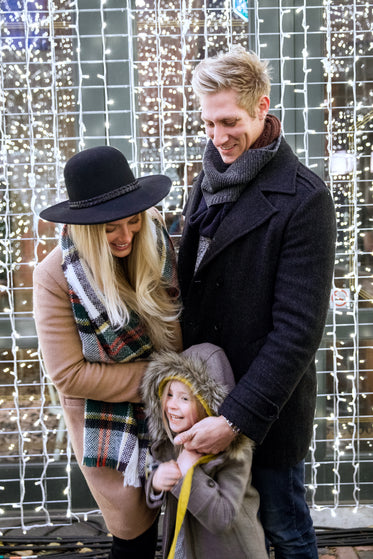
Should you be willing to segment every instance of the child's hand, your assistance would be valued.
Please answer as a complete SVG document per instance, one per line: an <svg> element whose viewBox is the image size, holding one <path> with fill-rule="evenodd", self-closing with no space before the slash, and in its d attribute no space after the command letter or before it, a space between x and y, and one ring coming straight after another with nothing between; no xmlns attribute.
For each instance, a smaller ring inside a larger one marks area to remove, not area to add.
<svg viewBox="0 0 373 559"><path fill-rule="evenodd" d="M182 474L177 463L173 460L160 464L154 474L152 481L153 488L155 492L168 491L172 489L173 487L182 476Z"/></svg>
<svg viewBox="0 0 373 559"><path fill-rule="evenodd" d="M196 451L183 449L179 456L177 460L177 463L183 476L184 476L191 466L192 466L200 459L202 455Z"/></svg>

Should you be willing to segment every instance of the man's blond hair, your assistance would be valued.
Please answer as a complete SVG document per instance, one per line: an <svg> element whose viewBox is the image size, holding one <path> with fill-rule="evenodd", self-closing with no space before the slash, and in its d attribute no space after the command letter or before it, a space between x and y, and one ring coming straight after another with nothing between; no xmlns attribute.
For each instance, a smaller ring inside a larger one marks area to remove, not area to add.
<svg viewBox="0 0 373 559"><path fill-rule="evenodd" d="M270 92L270 80L268 62L260 60L256 54L245 50L241 45L235 45L229 52L220 54L214 57L204 59L196 67L193 74L192 85L195 93L199 96L209 94L217 93L224 90L232 89L236 91L237 95L237 102L239 106L246 110L251 117L255 117L255 110L262 96L269 96Z"/></svg>

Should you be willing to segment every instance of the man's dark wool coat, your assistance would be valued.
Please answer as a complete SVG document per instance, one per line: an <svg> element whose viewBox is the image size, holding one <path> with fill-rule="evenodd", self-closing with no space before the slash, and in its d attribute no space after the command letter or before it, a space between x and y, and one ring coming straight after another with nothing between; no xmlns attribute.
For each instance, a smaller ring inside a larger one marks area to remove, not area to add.
<svg viewBox="0 0 373 559"><path fill-rule="evenodd" d="M197 179L185 209L185 224L179 252L179 278L184 307L182 323L185 348L204 342L216 344L224 349L232 366L237 384L219 410L259 445L254 458L255 463L272 467L293 466L305 457L311 440L316 397L316 378L315 355L322 337L329 301L334 262L336 229L334 206L330 192L320 178L299 162L286 141L282 139L278 152L248 185L220 225L196 273L194 269L199 236L197 231L189 226L188 219L198 206L201 198L201 175Z"/></svg>

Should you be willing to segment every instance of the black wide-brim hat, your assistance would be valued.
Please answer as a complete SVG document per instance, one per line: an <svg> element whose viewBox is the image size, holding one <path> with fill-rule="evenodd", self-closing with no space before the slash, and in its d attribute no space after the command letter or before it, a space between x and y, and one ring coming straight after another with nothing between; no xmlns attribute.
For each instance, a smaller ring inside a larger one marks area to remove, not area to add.
<svg viewBox="0 0 373 559"><path fill-rule="evenodd" d="M97 146L77 153L67 161L64 170L65 183L69 199L47 208L40 213L41 218L48 221L59 223L87 225L105 223L121 219L140 213L157 204L169 193L171 186L171 179L164 175L150 175L139 178L135 178L124 155L118 149L108 146Z"/></svg>

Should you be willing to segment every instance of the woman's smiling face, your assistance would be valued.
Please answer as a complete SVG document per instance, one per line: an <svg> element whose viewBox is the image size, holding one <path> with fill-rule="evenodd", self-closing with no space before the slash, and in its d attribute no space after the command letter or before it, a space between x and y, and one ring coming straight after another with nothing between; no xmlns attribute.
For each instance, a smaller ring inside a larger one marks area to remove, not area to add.
<svg viewBox="0 0 373 559"><path fill-rule="evenodd" d="M115 221L107 223L105 227L105 230L111 253L118 258L123 258L127 256L131 253L133 245L133 237L140 231L142 224L142 218L141 214L135 214L135 215Z"/></svg>

